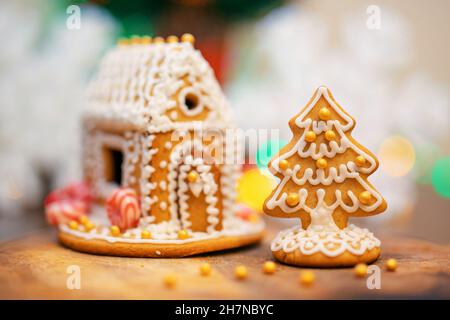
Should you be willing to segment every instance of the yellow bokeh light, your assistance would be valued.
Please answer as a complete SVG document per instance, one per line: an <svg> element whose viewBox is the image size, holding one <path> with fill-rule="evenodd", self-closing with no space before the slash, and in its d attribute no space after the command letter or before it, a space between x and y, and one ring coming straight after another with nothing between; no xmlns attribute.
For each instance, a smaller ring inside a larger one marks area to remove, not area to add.
<svg viewBox="0 0 450 320"><path fill-rule="evenodd" d="M275 186L275 179L271 177L269 173L263 173L258 169L252 169L243 173L238 182L238 201L244 204L257 211L262 212L262 207L265 200L268 197Z"/></svg>
<svg viewBox="0 0 450 320"><path fill-rule="evenodd" d="M383 171L389 175L395 177L400 177L405 175L409 173L413 167L415 162L416 157L414 147L408 140L403 137L399 136L392 136L383 141L380 147L378 155L380 160L380 165Z"/></svg>

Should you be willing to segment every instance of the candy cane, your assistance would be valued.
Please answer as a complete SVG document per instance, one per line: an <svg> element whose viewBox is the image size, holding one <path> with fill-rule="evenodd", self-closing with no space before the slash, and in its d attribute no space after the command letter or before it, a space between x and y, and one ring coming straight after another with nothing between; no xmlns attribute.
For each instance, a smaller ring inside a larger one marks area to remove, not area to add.
<svg viewBox="0 0 450 320"><path fill-rule="evenodd" d="M133 189L123 188L119 188L113 192L106 202L106 209L108 217L112 225L116 225L123 231L127 229L137 227L141 213L138 198L136 193Z"/></svg>

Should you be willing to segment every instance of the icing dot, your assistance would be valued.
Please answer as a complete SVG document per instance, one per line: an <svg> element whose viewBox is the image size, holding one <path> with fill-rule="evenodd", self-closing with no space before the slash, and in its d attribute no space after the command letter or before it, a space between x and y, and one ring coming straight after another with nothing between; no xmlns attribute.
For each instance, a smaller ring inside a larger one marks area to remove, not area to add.
<svg viewBox="0 0 450 320"><path fill-rule="evenodd" d="M316 134L312 131L308 131L305 135L305 139L307 142L311 142L315 141L316 137Z"/></svg>
<svg viewBox="0 0 450 320"><path fill-rule="evenodd" d="M171 149L172 147L172 143L169 141L165 143L165 148L167 149Z"/></svg>
<svg viewBox="0 0 450 320"><path fill-rule="evenodd" d="M176 120L178 117L178 113L176 111L172 111L170 114L170 118L173 120Z"/></svg>
<svg viewBox="0 0 450 320"><path fill-rule="evenodd" d="M316 166L321 169L325 169L328 165L327 160L323 159L325 158L321 158L316 161Z"/></svg>
<svg viewBox="0 0 450 320"><path fill-rule="evenodd" d="M336 136L337 135L333 132L335 131L329 130L328 129L325 133L325 138L329 141L334 140Z"/></svg>
<svg viewBox="0 0 450 320"><path fill-rule="evenodd" d="M355 160L355 162L357 165L358 166L362 166L366 163L366 159L362 156L357 156Z"/></svg>
<svg viewBox="0 0 450 320"><path fill-rule="evenodd" d="M183 34L181 38L182 42L188 42L192 44L194 44L195 40L195 38L192 34L186 33L184 34Z"/></svg>
<svg viewBox="0 0 450 320"><path fill-rule="evenodd" d="M280 161L279 164L279 168L283 170L286 170L288 168L289 164L290 163L286 160L284 159Z"/></svg>
<svg viewBox="0 0 450 320"><path fill-rule="evenodd" d="M167 203L164 201L163 200L160 204L160 208L163 210L166 210L167 208Z"/></svg>
<svg viewBox="0 0 450 320"><path fill-rule="evenodd" d="M322 107L319 111L319 118L322 120L329 120L331 115L331 113L329 109L325 107Z"/></svg>
<svg viewBox="0 0 450 320"><path fill-rule="evenodd" d="M291 193L287 196L286 201L286 203L290 206L294 206L298 204L299 202L299 197L297 193Z"/></svg>
<svg viewBox="0 0 450 320"><path fill-rule="evenodd" d="M167 165L167 161L164 160L160 162L159 167L161 168L165 168Z"/></svg>
<svg viewBox="0 0 450 320"><path fill-rule="evenodd" d="M360 202L367 205L370 201L372 196L371 195L368 191L364 191L359 194L358 198Z"/></svg>
<svg viewBox="0 0 450 320"><path fill-rule="evenodd" d="M173 35L169 35L171 36L167 37L167 43L178 43L179 40L177 36Z"/></svg>

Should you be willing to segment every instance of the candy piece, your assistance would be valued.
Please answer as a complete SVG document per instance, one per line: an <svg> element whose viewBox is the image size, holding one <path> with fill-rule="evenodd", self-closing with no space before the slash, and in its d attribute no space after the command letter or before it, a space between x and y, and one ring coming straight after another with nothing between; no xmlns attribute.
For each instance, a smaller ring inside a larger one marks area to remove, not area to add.
<svg viewBox="0 0 450 320"><path fill-rule="evenodd" d="M51 203L45 207L46 217L49 224L54 225L63 224L67 223L71 221L78 221L86 212L86 207L83 202L77 201L69 201L65 200L63 201L55 202Z"/></svg>
<svg viewBox="0 0 450 320"><path fill-rule="evenodd" d="M290 206L294 206L298 204L299 202L299 195L296 193L291 193L287 196L286 201L286 203Z"/></svg>
<svg viewBox="0 0 450 320"><path fill-rule="evenodd" d="M283 170L286 170L289 166L289 162L286 160L284 159L280 161L279 164L279 168Z"/></svg>
<svg viewBox="0 0 450 320"><path fill-rule="evenodd" d="M138 199L136 193L133 189L125 188L120 188L115 190L107 200L106 203L106 209L108 217L112 225L115 225L119 227L121 231L131 228L137 227L141 213Z"/></svg>
<svg viewBox="0 0 450 320"><path fill-rule="evenodd" d="M266 274L271 274L275 273L276 269L276 264L272 261L266 261L263 265L263 272Z"/></svg>
<svg viewBox="0 0 450 320"><path fill-rule="evenodd" d="M299 281L302 285L309 286L313 284L315 280L315 274L311 271L304 271L300 273Z"/></svg>
<svg viewBox="0 0 450 320"><path fill-rule="evenodd" d="M144 239L151 239L152 235L148 230L143 230L141 233L141 238Z"/></svg>
<svg viewBox="0 0 450 320"><path fill-rule="evenodd" d="M70 229L75 230L77 230L79 225L78 226L78 222L74 221L70 221L68 225Z"/></svg>
<svg viewBox="0 0 450 320"><path fill-rule="evenodd" d="M181 38L182 42L188 42L192 44L194 44L195 40L195 38L192 34L186 33L184 34L183 34Z"/></svg>
<svg viewBox="0 0 450 320"><path fill-rule="evenodd" d="M171 36L167 37L167 43L178 43L179 40L177 36L173 35L169 35Z"/></svg>
<svg viewBox="0 0 450 320"><path fill-rule="evenodd" d="M170 288L174 288L176 286L177 280L176 276L172 274L169 274L164 277L163 281L166 287Z"/></svg>
<svg viewBox="0 0 450 320"><path fill-rule="evenodd" d="M315 141L316 137L316 134L312 131L308 131L305 135L305 141L310 142L311 142Z"/></svg>
<svg viewBox="0 0 450 320"><path fill-rule="evenodd" d="M331 141L335 139L336 135L334 132L335 131L329 130L325 132L325 136L326 140Z"/></svg>
<svg viewBox="0 0 450 320"><path fill-rule="evenodd" d="M77 202L77 206L79 209L82 204L84 206L85 214L89 213L93 198L90 186L84 182L76 182L70 184L63 188L56 190L52 192L45 198L44 202L44 206L46 207L53 203L57 202L66 201L73 203Z"/></svg>
<svg viewBox="0 0 450 320"><path fill-rule="evenodd" d="M110 234L115 237L116 237L120 236L121 232L120 233L120 228L118 226L114 225L110 227Z"/></svg>
<svg viewBox="0 0 450 320"><path fill-rule="evenodd" d="M211 273L212 269L210 264L208 263L203 263L202 265L201 263L199 270L201 275L204 276L209 276Z"/></svg>
<svg viewBox="0 0 450 320"><path fill-rule="evenodd" d="M357 156L355 160L356 165L358 166L362 166L366 163L366 159L362 156Z"/></svg>
<svg viewBox="0 0 450 320"><path fill-rule="evenodd" d="M192 183L196 182L198 179L198 173L195 171L190 171L187 177L187 180Z"/></svg>
<svg viewBox="0 0 450 320"><path fill-rule="evenodd" d="M325 107L324 107L319 110L319 118L322 120L329 120L331 116L331 113L329 109Z"/></svg>
<svg viewBox="0 0 450 320"><path fill-rule="evenodd" d="M248 275L248 271L246 267L244 265L240 265L235 268L235 274L236 278L240 279L241 280L246 279Z"/></svg>
<svg viewBox="0 0 450 320"><path fill-rule="evenodd" d="M88 232L95 228L95 226L91 221L87 221L84 225L83 223L86 232Z"/></svg>
<svg viewBox="0 0 450 320"><path fill-rule="evenodd" d="M328 165L327 160L323 158L321 158L316 161L316 166L321 169L325 169Z"/></svg>
<svg viewBox="0 0 450 320"><path fill-rule="evenodd" d="M250 217L253 211L248 207L244 205L239 205L238 208L236 215L243 220L248 220Z"/></svg>
<svg viewBox="0 0 450 320"><path fill-rule="evenodd" d="M368 191L364 191L359 194L358 198L360 202L367 205L368 203L369 205L372 196L371 195Z"/></svg>
<svg viewBox="0 0 450 320"><path fill-rule="evenodd" d="M367 269L368 269L367 265L363 263L358 263L354 268L354 272L357 277L365 277L367 274Z"/></svg>
<svg viewBox="0 0 450 320"><path fill-rule="evenodd" d="M185 230L179 230L178 233L178 239L183 240L189 238L189 235L187 231Z"/></svg>
<svg viewBox="0 0 450 320"><path fill-rule="evenodd" d="M388 271L395 271L397 269L398 265L397 260L393 258L389 259L388 259L385 264Z"/></svg>

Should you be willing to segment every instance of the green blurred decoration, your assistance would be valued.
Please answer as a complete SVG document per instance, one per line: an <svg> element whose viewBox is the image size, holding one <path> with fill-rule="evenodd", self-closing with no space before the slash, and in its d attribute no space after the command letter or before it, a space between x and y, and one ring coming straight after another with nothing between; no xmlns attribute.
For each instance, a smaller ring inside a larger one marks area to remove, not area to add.
<svg viewBox="0 0 450 320"><path fill-rule="evenodd" d="M428 144L417 145L415 146L416 152L416 160L414 168L415 174L416 182L420 184L432 184L432 173L433 167L437 159L443 156L442 150L436 145L432 143L426 143Z"/></svg>
<svg viewBox="0 0 450 320"><path fill-rule="evenodd" d="M432 184L436 192L442 196L450 199L450 156L447 156L436 161L432 171Z"/></svg>
<svg viewBox="0 0 450 320"><path fill-rule="evenodd" d="M267 169L268 165L268 164L273 157L277 154L279 150L287 144L287 141L286 141L282 139L272 139L274 140L269 140L261 144L258 149L256 155L256 160L258 168L262 170Z"/></svg>

